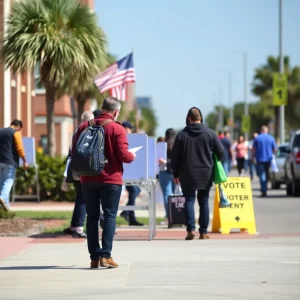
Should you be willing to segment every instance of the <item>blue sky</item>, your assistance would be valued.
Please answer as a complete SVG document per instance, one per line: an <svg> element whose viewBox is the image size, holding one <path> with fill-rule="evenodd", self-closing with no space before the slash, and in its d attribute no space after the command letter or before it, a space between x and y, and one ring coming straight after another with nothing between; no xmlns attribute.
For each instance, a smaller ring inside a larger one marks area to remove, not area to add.
<svg viewBox="0 0 300 300"><path fill-rule="evenodd" d="M228 91L228 73L232 72L233 88L233 102L243 101L243 62L242 53L247 51L248 63L248 101L257 100L251 93L251 84L255 68L265 63L267 55L278 55L278 0L126 0L95 0L95 9L99 19L99 23L107 34L109 45L109 51L120 58L128 54L134 49L134 62L136 70L136 96L151 96L159 121L157 135L163 135L165 130L170 127L177 128L184 126L187 111L192 105L201 108L204 117L211 111L218 98L218 91L221 86L223 104L227 106L229 102ZM300 0L283 0L283 50L285 55L290 55L291 65L300 65L300 41L299 36L300 20L299 16L300 6Z"/></svg>

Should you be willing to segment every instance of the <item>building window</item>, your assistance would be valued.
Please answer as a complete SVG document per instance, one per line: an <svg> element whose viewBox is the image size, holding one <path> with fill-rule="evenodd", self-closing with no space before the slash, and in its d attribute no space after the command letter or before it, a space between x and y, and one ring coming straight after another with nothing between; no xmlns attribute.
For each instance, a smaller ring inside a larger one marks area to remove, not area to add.
<svg viewBox="0 0 300 300"><path fill-rule="evenodd" d="M38 63L35 67L34 73L35 85L35 92L38 94L45 93L45 89L41 82L40 77L40 64Z"/></svg>

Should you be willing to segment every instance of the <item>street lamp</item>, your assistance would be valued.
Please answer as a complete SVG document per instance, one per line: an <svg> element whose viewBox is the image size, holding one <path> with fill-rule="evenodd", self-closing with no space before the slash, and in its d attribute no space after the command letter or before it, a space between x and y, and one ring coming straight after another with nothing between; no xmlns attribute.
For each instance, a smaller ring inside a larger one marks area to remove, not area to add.
<svg viewBox="0 0 300 300"><path fill-rule="evenodd" d="M280 74L284 74L284 66L283 51L282 32L282 0L279 0L279 72ZM279 117L279 128L280 142L283 143L285 142L285 109L284 105L282 105L280 106Z"/></svg>
<svg viewBox="0 0 300 300"><path fill-rule="evenodd" d="M229 102L230 116L229 115L230 123L230 132L232 139L233 137L234 120L234 114L232 98L232 75L230 71L228 76L229 82L228 81L229 85L228 87L229 95L228 93L229 98Z"/></svg>
<svg viewBox="0 0 300 300"><path fill-rule="evenodd" d="M244 115L247 116L249 115L249 110L247 96L247 53L244 52L243 55L243 64L244 82ZM245 133L245 140L247 141L249 137L249 134L247 130Z"/></svg>

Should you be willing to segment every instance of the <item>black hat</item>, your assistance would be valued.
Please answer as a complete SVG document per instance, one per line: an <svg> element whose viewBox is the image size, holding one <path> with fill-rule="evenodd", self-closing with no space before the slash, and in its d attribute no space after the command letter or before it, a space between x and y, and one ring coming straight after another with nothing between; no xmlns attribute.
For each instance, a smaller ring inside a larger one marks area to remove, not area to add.
<svg viewBox="0 0 300 300"><path fill-rule="evenodd" d="M124 121L122 124L123 127L126 128L133 129L133 128L132 124L128 121Z"/></svg>
<svg viewBox="0 0 300 300"><path fill-rule="evenodd" d="M94 118L96 118L100 116L102 112L101 110L97 109L93 111Z"/></svg>

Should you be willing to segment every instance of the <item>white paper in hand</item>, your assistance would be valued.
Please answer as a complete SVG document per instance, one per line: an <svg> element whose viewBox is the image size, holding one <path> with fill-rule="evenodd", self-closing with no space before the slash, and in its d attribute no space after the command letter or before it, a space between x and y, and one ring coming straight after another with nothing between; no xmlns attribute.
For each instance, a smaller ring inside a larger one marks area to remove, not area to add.
<svg viewBox="0 0 300 300"><path fill-rule="evenodd" d="M136 153L138 151L142 148L144 147L142 146L138 147L132 148L127 150L132 153Z"/></svg>

